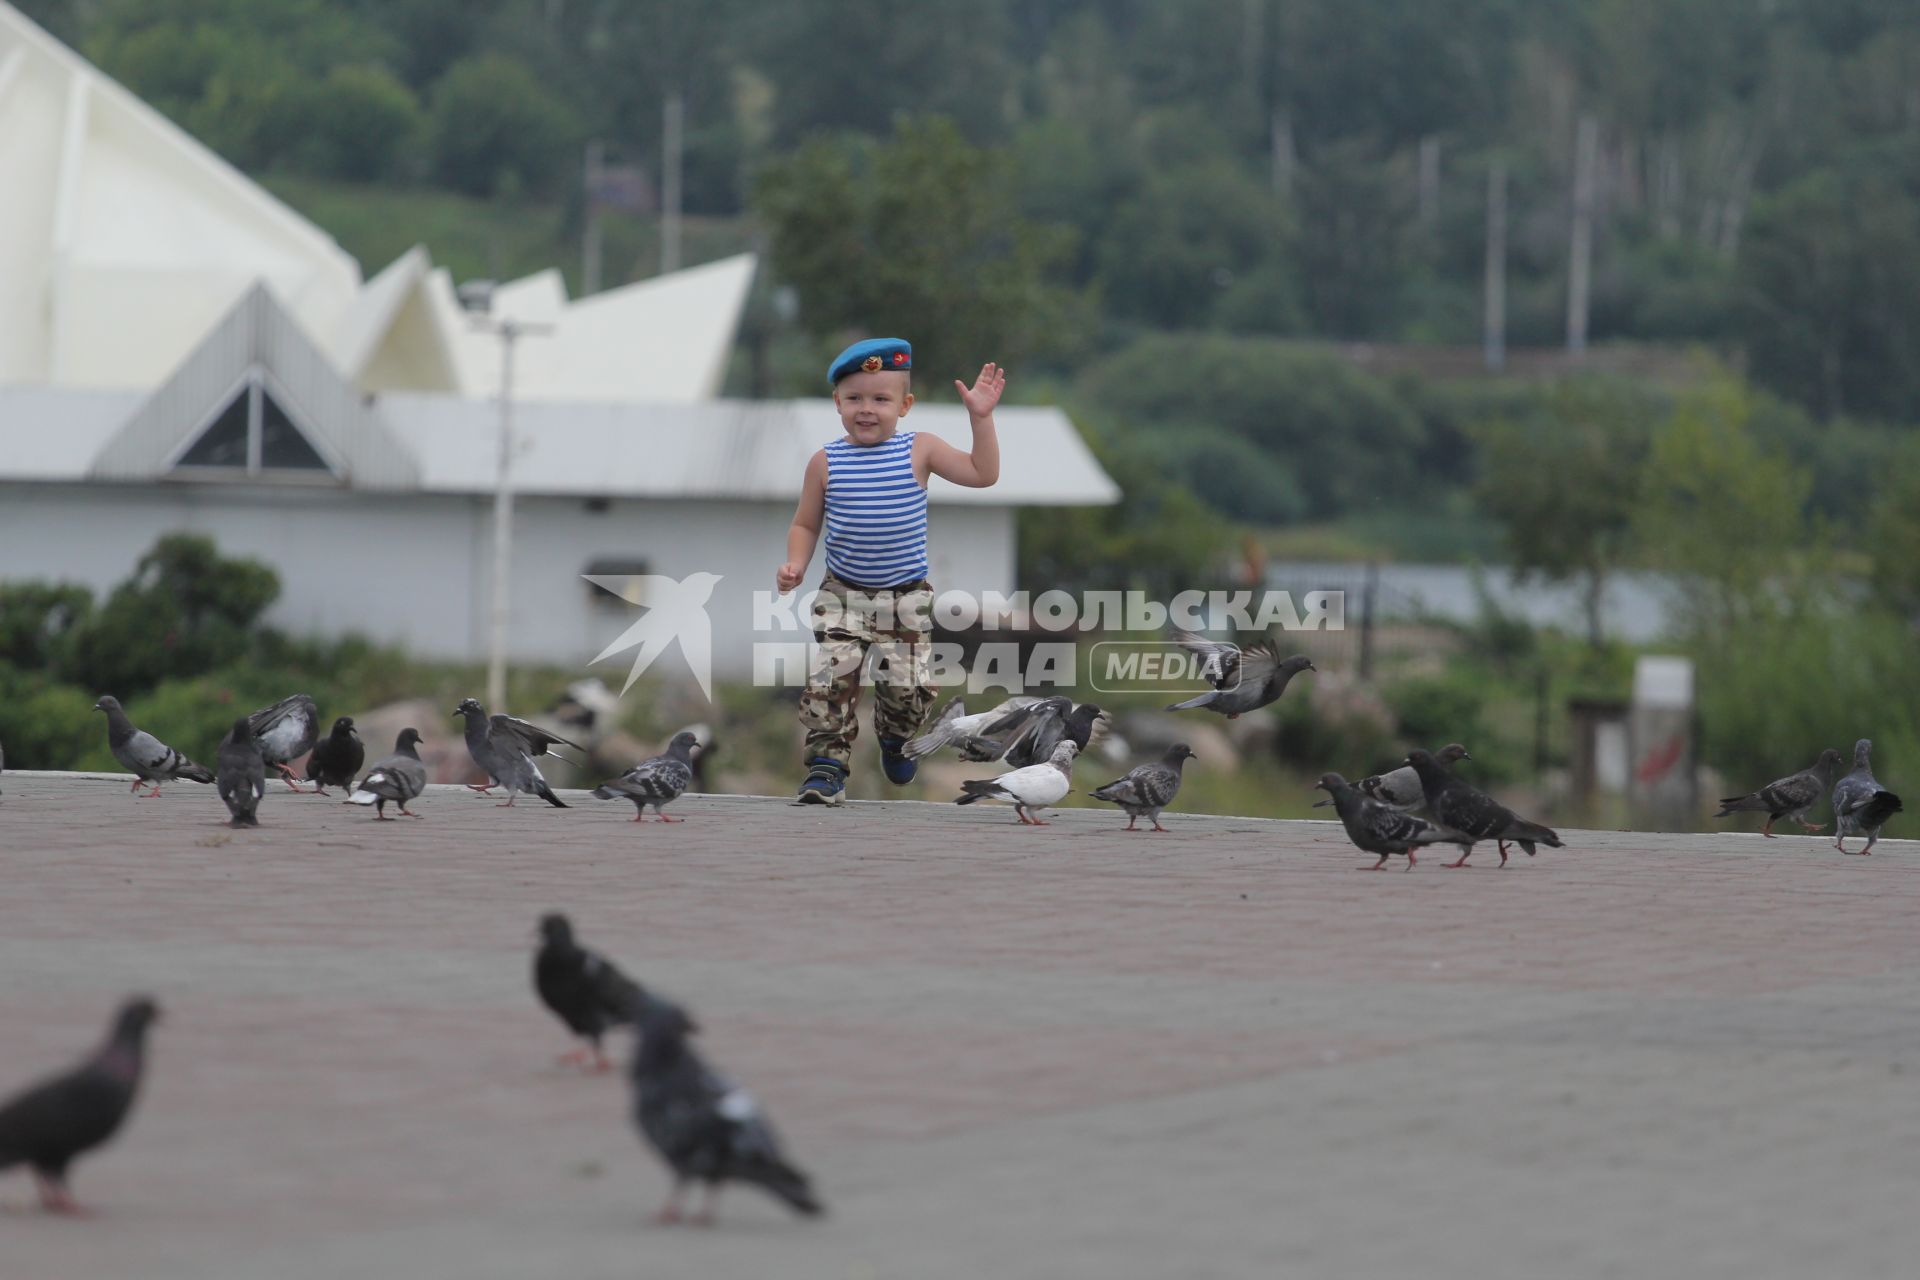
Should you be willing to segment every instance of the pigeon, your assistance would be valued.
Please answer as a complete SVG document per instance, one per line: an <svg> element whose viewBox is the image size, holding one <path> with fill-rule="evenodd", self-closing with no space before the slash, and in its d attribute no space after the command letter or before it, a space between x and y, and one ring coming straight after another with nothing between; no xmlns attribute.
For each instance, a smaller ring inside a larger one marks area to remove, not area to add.
<svg viewBox="0 0 1920 1280"><path fill-rule="evenodd" d="M1842 756L1838 750L1830 748L1823 751L1817 761L1806 770L1777 780L1748 795L1722 799L1716 818L1739 812L1757 811L1769 814L1761 832L1766 838L1775 838L1771 826L1782 817L1789 817L1808 831L1819 831L1824 824L1810 824L1805 821L1805 814L1818 800L1825 790L1832 769Z"/></svg>
<svg viewBox="0 0 1920 1280"><path fill-rule="evenodd" d="M761 1187L804 1216L818 1216L826 1211L805 1174L787 1159L768 1117L751 1095L708 1065L687 1041L699 1028L683 1008L648 994L639 1000L637 1043L631 1069L635 1120L640 1133L670 1167L674 1188L655 1220L667 1224L682 1220L680 1200L688 1182L705 1183L705 1203L692 1220L710 1224L721 1185L738 1181Z"/></svg>
<svg viewBox="0 0 1920 1280"><path fill-rule="evenodd" d="M535 989L542 1002L577 1036L589 1041L591 1048L577 1048L561 1058L601 1072L612 1066L600 1047L603 1036L610 1027L631 1021L643 990L602 955L577 944L568 917L552 912L540 920L541 945L536 954L533 971Z"/></svg>
<svg viewBox="0 0 1920 1280"><path fill-rule="evenodd" d="M314 747L308 761L307 778L314 783L317 794L325 795L325 785L351 787L364 761L365 752L351 718L342 716L336 720L328 737L319 741Z"/></svg>
<svg viewBox="0 0 1920 1280"><path fill-rule="evenodd" d="M990 710L970 714L966 713L962 698L957 696L950 700L926 732L910 740L902 751L908 759L919 759L949 745L956 747L961 758L969 762L982 763L999 759L1007 750L1009 743L986 737L981 731L1017 710L1040 700L1030 696L1017 696L1009 698Z"/></svg>
<svg viewBox="0 0 1920 1280"><path fill-rule="evenodd" d="M979 734L982 739L1002 744L1000 757L1011 767L1018 768L1046 763L1061 740L1071 740L1080 753L1109 730L1113 718L1094 704L1077 704L1065 696L1053 696L1030 702L989 723Z"/></svg>
<svg viewBox="0 0 1920 1280"><path fill-rule="evenodd" d="M1419 776L1411 766L1404 765L1384 774L1369 776L1352 785L1365 796L1379 803L1402 812L1411 812L1424 807L1425 799ZM1458 761L1472 759L1466 748L1459 743L1450 743L1434 755L1442 766L1449 766ZM1319 802L1315 807L1321 807L1334 803L1331 799Z"/></svg>
<svg viewBox="0 0 1920 1280"><path fill-rule="evenodd" d="M1071 741L1062 741L1056 747L1052 756L1046 763L1015 769L991 779L963 781L963 793L954 803L965 806L984 798L1013 802L1018 822L1028 825L1050 825L1044 821L1031 816L1030 811L1055 805L1071 791L1071 768L1078 749Z"/></svg>
<svg viewBox="0 0 1920 1280"><path fill-rule="evenodd" d="M490 717L487 746L494 763L494 776L500 786L504 787L509 798L501 807L512 807L519 793L528 792L536 795L554 807L570 807L555 795L517 733L514 719L501 713Z"/></svg>
<svg viewBox="0 0 1920 1280"><path fill-rule="evenodd" d="M1441 865L1450 868L1466 865L1474 840L1496 839L1503 867L1507 864L1507 843L1515 843L1532 857L1537 843L1556 848L1564 846L1554 830L1524 820L1444 769L1430 752L1415 749L1407 759L1421 779L1429 814L1435 822L1449 829L1472 838L1458 861Z"/></svg>
<svg viewBox="0 0 1920 1280"><path fill-rule="evenodd" d="M180 779L206 784L214 783L214 774L147 733L134 727L116 698L109 695L99 698L94 709L104 711L108 718L108 741L115 758L136 775L129 792L137 791L143 782L153 788L143 798L158 797L162 781Z"/></svg>
<svg viewBox="0 0 1920 1280"><path fill-rule="evenodd" d="M1871 739L1862 738L1856 742L1854 753L1854 769L1835 784L1832 794L1832 804L1836 825L1835 847L1844 853L1853 853L1844 847L1844 837L1863 833L1867 838L1867 846L1857 852L1869 855L1883 825L1893 815L1902 811L1901 801L1896 795L1881 788L1874 776L1870 765Z"/></svg>
<svg viewBox="0 0 1920 1280"><path fill-rule="evenodd" d="M0 1106L0 1171L24 1162L36 1177L43 1207L56 1214L81 1212L66 1185L68 1170L74 1159L112 1139L130 1112L142 1077L147 1030L161 1012L150 998L138 997L127 1000L117 1013L107 1042L70 1072L40 1082Z"/></svg>
<svg viewBox="0 0 1920 1280"><path fill-rule="evenodd" d="M256 737L249 716L236 719L231 731L217 749L217 791L231 814L230 827L254 827L259 825L256 812L265 790L265 768L261 743Z"/></svg>
<svg viewBox="0 0 1920 1280"><path fill-rule="evenodd" d="M1093 798L1118 804L1129 816L1127 831L1135 830L1138 816L1149 816L1154 831L1167 831L1159 822L1159 814L1175 798L1182 780L1182 764L1195 754L1185 742L1176 742L1169 747L1160 762L1137 766L1121 778L1090 791Z"/></svg>
<svg viewBox="0 0 1920 1280"><path fill-rule="evenodd" d="M1304 654L1281 658L1271 642L1264 641L1244 649L1231 644L1209 641L1186 632L1175 632L1175 642L1202 658L1211 690L1168 706L1165 710L1207 709L1232 719L1278 700L1296 672L1316 669Z"/></svg>
<svg viewBox="0 0 1920 1280"><path fill-rule="evenodd" d="M467 784L475 791L486 792L505 781L499 772L502 767L510 767L516 752L534 758L548 753L556 743L584 751L578 744L523 720L502 715L490 717L478 699L466 698L456 708L452 714L465 717L465 741L474 762L488 775L488 784ZM509 805L515 790L509 787ZM526 785L519 790L533 790Z"/></svg>
<svg viewBox="0 0 1920 1280"><path fill-rule="evenodd" d="M253 712L248 719L253 733L258 739L264 764L278 772L291 789L302 792L290 763L311 751L319 738L319 721L316 704L310 695L299 693Z"/></svg>
<svg viewBox="0 0 1920 1280"><path fill-rule="evenodd" d="M1378 855L1379 861L1363 869L1378 870L1395 854L1406 856L1408 871L1415 865L1414 846L1450 842L1470 851L1475 837L1457 832L1374 799L1349 783L1339 773L1327 772L1316 782L1315 787L1329 792L1329 801L1335 808L1350 839L1362 851Z"/></svg>
<svg viewBox="0 0 1920 1280"><path fill-rule="evenodd" d="M665 815L664 807L680 796L690 784L693 776L691 757L698 740L692 730L682 730L673 737L664 754L643 760L624 774L597 787L591 794L600 799L630 799L636 806L635 822L643 821L646 807L651 803L662 822L685 821Z"/></svg>
<svg viewBox="0 0 1920 1280"><path fill-rule="evenodd" d="M426 769L415 749L422 737L416 729L408 726L399 733L393 754L378 760L351 793L346 803L376 806L376 820L387 820L383 805L390 801L397 802L400 814L415 818L424 816L407 811L406 803L423 792L427 779Z"/></svg>

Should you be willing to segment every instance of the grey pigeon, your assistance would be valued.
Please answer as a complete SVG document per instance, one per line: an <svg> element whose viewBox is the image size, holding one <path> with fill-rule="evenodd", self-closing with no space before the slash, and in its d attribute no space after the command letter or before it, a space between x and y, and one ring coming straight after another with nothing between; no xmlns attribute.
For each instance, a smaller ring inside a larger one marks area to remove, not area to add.
<svg viewBox="0 0 1920 1280"><path fill-rule="evenodd" d="M317 794L325 795L326 785L351 787L365 759L364 746L358 737L352 718L343 716L336 720L329 735L315 745L308 760L307 779L314 783Z"/></svg>
<svg viewBox="0 0 1920 1280"><path fill-rule="evenodd" d="M258 826L257 808L265 793L265 768L262 750L248 717L239 717L218 749L216 763L217 790L231 815L230 827Z"/></svg>
<svg viewBox="0 0 1920 1280"><path fill-rule="evenodd" d="M554 794L515 728L513 719L503 714L495 714L490 720L487 744L494 766L494 777L510 797L501 807L512 807L518 794L524 792L535 794L554 807L569 807Z"/></svg>
<svg viewBox="0 0 1920 1280"><path fill-rule="evenodd" d="M206 784L215 782L212 773L151 735L133 726L115 697L101 696L94 708L107 714L109 746L115 758L136 776L129 792L137 790L143 782L153 787L143 799L159 796L161 781L180 779Z"/></svg>
<svg viewBox="0 0 1920 1280"><path fill-rule="evenodd" d="M1022 695L1009 698L989 710L967 714L962 697L952 698L924 732L907 743L901 753L910 759L919 759L947 746L953 746L964 761L979 763L1000 759L1009 747L1009 742L987 736L984 731L988 725L1001 721L1011 713L1040 701L1035 697Z"/></svg>
<svg viewBox="0 0 1920 1280"><path fill-rule="evenodd" d="M146 1035L150 1025L159 1019L159 1007L150 999L138 996L121 1005L106 1043L72 1070L39 1083L0 1105L0 1171L25 1163L35 1175L43 1208L56 1213L80 1212L67 1186L68 1169L76 1158L106 1143L116 1134L130 1112L143 1076Z"/></svg>
<svg viewBox="0 0 1920 1280"><path fill-rule="evenodd" d="M317 709L312 696L301 693L255 711L248 717L252 732L258 739L264 764L279 773L291 789L302 792L290 763L314 749L320 734Z"/></svg>
<svg viewBox="0 0 1920 1280"><path fill-rule="evenodd" d="M1048 762L1012 770L992 779L963 781L963 794L955 800L955 804L966 805L984 799L1002 800L1014 804L1017 822L1028 825L1049 825L1044 821L1031 816L1031 811L1055 805L1071 791L1071 769L1077 749L1070 740L1060 742Z"/></svg>
<svg viewBox="0 0 1920 1280"><path fill-rule="evenodd" d="M601 1048L602 1037L610 1028L632 1020L643 990L607 959L577 942L569 919L560 913L550 913L540 920L541 945L536 952L533 971L534 987L542 1003L575 1034L591 1046L578 1048L561 1057L562 1062L575 1062L601 1072L612 1066Z"/></svg>
<svg viewBox="0 0 1920 1280"><path fill-rule="evenodd" d="M647 994L639 1000L637 1044L631 1070L635 1122L641 1134L672 1170L673 1189L655 1220L674 1223L682 1219L681 1199L687 1184L696 1181L705 1185L704 1205L692 1220L710 1223L721 1185L734 1181L762 1187L800 1214L816 1217L825 1211L806 1174L789 1161L768 1116L750 1094L707 1064L688 1041L699 1028L683 1008Z"/></svg>
<svg viewBox="0 0 1920 1280"><path fill-rule="evenodd" d="M1862 738L1855 743L1853 770L1835 784L1832 795L1832 805L1836 822L1835 847L1844 853L1856 852L1844 849L1844 837L1863 833L1869 842L1859 853L1869 855L1882 827L1889 818L1903 809L1898 796L1881 788L1874 776L1870 765L1871 739Z"/></svg>
<svg viewBox="0 0 1920 1280"><path fill-rule="evenodd" d="M1383 774L1369 776L1351 785L1368 798L1402 812L1411 812L1424 806L1425 798L1418 774L1409 764ZM1439 763L1449 766L1458 761L1472 759L1466 748L1459 743L1450 743L1434 755ZM1318 807L1333 803L1329 800L1319 802Z"/></svg>
<svg viewBox="0 0 1920 1280"><path fill-rule="evenodd" d="M1209 641L1186 632L1175 632L1175 642L1201 658L1208 682L1213 686L1207 692L1168 706L1166 710L1207 709L1232 719L1272 703L1280 697L1295 674L1303 670L1316 670L1304 654L1281 658L1271 642L1264 641L1243 649L1231 644Z"/></svg>
<svg viewBox="0 0 1920 1280"><path fill-rule="evenodd" d="M1444 769L1430 752L1415 749L1407 759L1422 781L1429 816L1440 825L1476 840L1496 839L1503 868L1508 860L1506 845L1513 842L1533 857L1536 843L1555 848L1564 847L1556 832L1544 826L1528 822ZM1457 862L1441 865L1451 868L1465 865L1472 851L1471 841Z"/></svg>
<svg viewBox="0 0 1920 1280"><path fill-rule="evenodd" d="M1060 742L1072 741L1078 751L1082 753L1110 729L1113 717L1094 704L1075 704L1072 699L1062 696L1052 696L1030 702L989 723L981 732L981 739L1001 744L1000 758L1011 767L1020 768L1047 762Z"/></svg>
<svg viewBox="0 0 1920 1280"><path fill-rule="evenodd" d="M1823 824L1806 823L1805 815L1825 791L1831 771L1842 755L1837 749L1828 748L1823 751L1815 763L1806 770L1774 781L1748 795L1721 799L1721 808L1713 817L1720 817L1739 812L1765 812L1768 816L1761 833L1768 838L1775 838L1771 828L1774 822L1787 816L1809 831L1819 831Z"/></svg>
<svg viewBox="0 0 1920 1280"><path fill-rule="evenodd" d="M491 779L487 784L467 784L473 789L484 793L503 783L501 768L510 767L519 752L533 758L548 754L553 745L564 745L582 751L578 744L523 720L503 715L490 717L478 699L466 698L456 707L453 714L465 718L464 739L474 761ZM509 787L509 804L514 793Z"/></svg>
<svg viewBox="0 0 1920 1280"><path fill-rule="evenodd" d="M1176 742L1169 747L1159 762L1136 766L1121 778L1090 791L1091 797L1117 804L1130 816L1126 831L1134 831L1138 816L1149 816L1154 831L1167 831L1159 822L1159 813L1174 800L1181 784L1183 763L1195 754L1185 742Z"/></svg>
<svg viewBox="0 0 1920 1280"><path fill-rule="evenodd" d="M664 806L676 799L687 789L693 778L691 759L698 738L692 730L681 730L671 739L665 753L642 761L622 775L603 784L591 793L599 799L629 799L636 805L635 823L643 821L646 808L651 803L662 822L675 822L685 820L670 818L664 811Z"/></svg>
<svg viewBox="0 0 1920 1280"><path fill-rule="evenodd" d="M1314 786L1326 791L1351 841L1364 852L1378 854L1379 861L1364 869L1377 870L1382 868L1390 856L1401 855L1407 858L1410 871L1417 861L1413 851L1416 846L1450 842L1470 851L1474 838L1375 800L1348 783L1340 774L1329 772L1321 776Z"/></svg>
<svg viewBox="0 0 1920 1280"><path fill-rule="evenodd" d="M424 791L428 776L416 748L422 737L416 729L407 726L398 735L394 753L377 761L351 793L346 803L375 806L377 820L387 820L384 810L385 802L396 802L401 814L415 819L423 816L409 811L405 805Z"/></svg>

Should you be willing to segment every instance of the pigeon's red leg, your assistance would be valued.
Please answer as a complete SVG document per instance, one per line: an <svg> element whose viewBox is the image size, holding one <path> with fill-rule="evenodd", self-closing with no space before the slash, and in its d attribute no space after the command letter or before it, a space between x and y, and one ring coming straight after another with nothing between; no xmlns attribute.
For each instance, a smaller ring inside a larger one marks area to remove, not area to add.
<svg viewBox="0 0 1920 1280"><path fill-rule="evenodd" d="M1406 870L1412 870L1417 860L1414 855L1411 846L1406 853L1408 861Z"/></svg>
<svg viewBox="0 0 1920 1280"><path fill-rule="evenodd" d="M1387 855L1381 855L1378 861L1374 864L1357 868L1372 871L1376 871L1382 868L1387 860Z"/></svg>
<svg viewBox="0 0 1920 1280"><path fill-rule="evenodd" d="M516 793L510 791L508 801L496 805L496 807L513 807L517 797Z"/></svg>
<svg viewBox="0 0 1920 1280"><path fill-rule="evenodd" d="M1809 823L1802 818L1794 819L1806 830L1810 832L1816 832L1823 829L1824 823L1819 824Z"/></svg>
<svg viewBox="0 0 1920 1280"><path fill-rule="evenodd" d="M1130 831L1136 830L1137 814L1130 815L1128 824L1125 830Z"/></svg>
<svg viewBox="0 0 1920 1280"><path fill-rule="evenodd" d="M1771 814L1763 827L1762 836L1768 838L1775 838L1771 830L1774 818Z"/></svg>
<svg viewBox="0 0 1920 1280"><path fill-rule="evenodd" d="M559 1056L556 1060L559 1064L586 1066L590 1059L591 1051L585 1046L579 1046Z"/></svg>
<svg viewBox="0 0 1920 1280"><path fill-rule="evenodd" d="M83 1215L84 1211L73 1198L70 1192L63 1183L36 1171L34 1175L38 1186L42 1207L48 1212L66 1215Z"/></svg>
<svg viewBox="0 0 1920 1280"><path fill-rule="evenodd" d="M1030 819L1031 824L1036 826L1051 825L1047 820L1042 820L1035 818Z"/></svg>
<svg viewBox="0 0 1920 1280"><path fill-rule="evenodd" d="M1503 867L1507 865L1508 855L1505 841L1498 841L1497 843L1500 856L1500 866Z"/></svg>
<svg viewBox="0 0 1920 1280"><path fill-rule="evenodd" d="M130 787L130 794L138 790L142 784L142 780L140 778L136 777Z"/></svg>
<svg viewBox="0 0 1920 1280"><path fill-rule="evenodd" d="M684 819L672 818L665 814L663 810L656 810L659 820L663 822L675 823L684 821Z"/></svg>
<svg viewBox="0 0 1920 1280"><path fill-rule="evenodd" d="M1153 819L1152 830L1159 832L1165 833L1169 830L1160 824L1156 815Z"/></svg>
<svg viewBox="0 0 1920 1280"><path fill-rule="evenodd" d="M636 816L630 821L637 823L644 822L644 808L640 808L637 812Z"/></svg>
<svg viewBox="0 0 1920 1280"><path fill-rule="evenodd" d="M593 1050L591 1068L596 1073L604 1073L611 1070L614 1064L597 1045Z"/></svg>
<svg viewBox="0 0 1920 1280"><path fill-rule="evenodd" d="M289 766L283 763L274 766L281 774L285 782L293 791L305 793L306 789L298 785L297 776L294 770Z"/></svg>
<svg viewBox="0 0 1920 1280"><path fill-rule="evenodd" d="M653 1215L653 1222L664 1225L678 1223L684 1220L680 1203L684 1188L684 1183L676 1178L667 1202Z"/></svg>
<svg viewBox="0 0 1920 1280"><path fill-rule="evenodd" d="M489 783L483 785L479 784L464 784L470 789L483 793L489 792L496 784L490 781Z"/></svg>
<svg viewBox="0 0 1920 1280"><path fill-rule="evenodd" d="M715 1223L719 1188L717 1183L709 1182L704 1185L702 1206L688 1220L695 1225L710 1226Z"/></svg>
<svg viewBox="0 0 1920 1280"><path fill-rule="evenodd" d="M1469 848L1456 862L1452 863L1442 864L1444 868L1451 869L1461 867L1467 865L1467 860L1470 856L1472 850Z"/></svg>

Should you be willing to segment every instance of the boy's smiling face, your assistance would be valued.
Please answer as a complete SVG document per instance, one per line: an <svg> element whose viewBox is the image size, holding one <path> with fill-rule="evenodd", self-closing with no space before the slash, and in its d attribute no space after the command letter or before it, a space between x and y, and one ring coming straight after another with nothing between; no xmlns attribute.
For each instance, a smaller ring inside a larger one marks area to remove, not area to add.
<svg viewBox="0 0 1920 1280"><path fill-rule="evenodd" d="M839 411L844 429L856 444L866 446L881 443L896 432L898 419L907 413L914 401L910 389L910 374L899 371L880 370L875 372L855 372L843 377L834 389L834 400Z"/></svg>

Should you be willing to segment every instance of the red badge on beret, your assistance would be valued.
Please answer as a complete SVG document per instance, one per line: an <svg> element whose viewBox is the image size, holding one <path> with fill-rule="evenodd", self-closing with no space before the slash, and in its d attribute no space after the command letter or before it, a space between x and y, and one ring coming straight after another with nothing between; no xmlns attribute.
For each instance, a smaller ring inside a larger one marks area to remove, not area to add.
<svg viewBox="0 0 1920 1280"><path fill-rule="evenodd" d="M907 353L898 351L893 354L893 363L897 366L906 364L908 359Z"/></svg>
<svg viewBox="0 0 1920 1280"><path fill-rule="evenodd" d="M863 371L871 373L882 370L882 359L877 355L872 355L867 357L862 364Z"/></svg>

